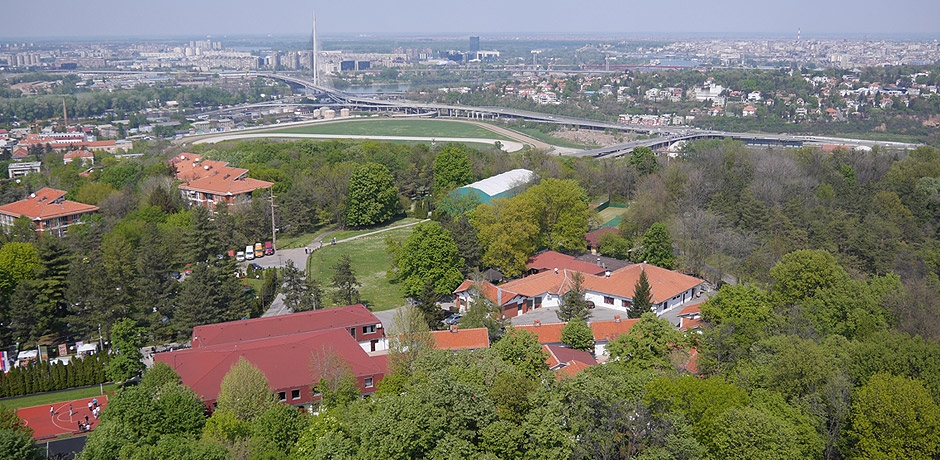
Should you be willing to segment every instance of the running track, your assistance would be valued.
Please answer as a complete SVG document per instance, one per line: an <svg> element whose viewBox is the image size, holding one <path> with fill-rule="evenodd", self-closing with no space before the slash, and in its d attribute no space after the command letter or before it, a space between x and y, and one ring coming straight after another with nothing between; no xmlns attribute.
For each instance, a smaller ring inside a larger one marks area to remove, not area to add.
<svg viewBox="0 0 940 460"><path fill-rule="evenodd" d="M55 409L55 416L50 416L50 405L35 406L17 410L17 414L28 426L34 430L33 438L38 440L49 439L68 433L78 433L78 422L83 421L87 414L93 430L98 425L98 421L88 409L88 403L92 401L94 397L57 403L53 405ZM103 410L107 405L108 399L106 395L97 396L99 405ZM69 408L70 403L73 409L73 413L70 417Z"/></svg>

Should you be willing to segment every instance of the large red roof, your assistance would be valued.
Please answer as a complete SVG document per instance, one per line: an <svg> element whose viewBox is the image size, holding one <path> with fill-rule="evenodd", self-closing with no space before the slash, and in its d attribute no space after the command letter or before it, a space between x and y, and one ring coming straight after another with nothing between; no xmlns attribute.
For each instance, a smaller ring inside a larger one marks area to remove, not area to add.
<svg viewBox="0 0 940 460"><path fill-rule="evenodd" d="M348 333L340 329L333 329L297 334L187 349L157 354L154 360L171 365L182 378L183 383L192 389L207 403L218 399L221 381L241 356L261 370L267 378L270 388L274 391L298 388L309 388L312 383L319 381L320 375L315 375L314 356L321 353L333 353L349 365L351 372L360 380L364 377L373 377L377 383L385 371L375 362L368 355Z"/></svg>
<svg viewBox="0 0 940 460"><path fill-rule="evenodd" d="M650 284L653 304L660 303L702 284L703 280L645 263L641 263L628 266L612 272L610 277L598 276L585 276L583 287L587 290L614 295L632 299L634 295L634 288L640 276L641 272L646 271L647 277Z"/></svg>
<svg viewBox="0 0 940 460"><path fill-rule="evenodd" d="M540 344L545 344L562 343L561 332L566 323L553 323L549 324L529 325L520 325L514 326L516 329L525 330L536 335Z"/></svg>
<svg viewBox="0 0 940 460"><path fill-rule="evenodd" d="M198 326L194 328L192 335L193 347L203 347L221 344L232 343L317 331L373 325L381 325L381 321L361 304L296 313ZM348 330L345 335L349 336Z"/></svg>
<svg viewBox="0 0 940 460"><path fill-rule="evenodd" d="M541 271L546 270L563 269L567 269L571 271L578 271L587 274L602 274L606 271L603 267L586 262L581 261L571 256L553 251L547 251L536 255L528 260L527 265L528 269L535 269Z"/></svg>
<svg viewBox="0 0 940 460"><path fill-rule="evenodd" d="M246 177L248 169L230 167L226 162L205 160L199 155L184 153L171 159L169 163L176 168L176 178L185 182L179 188L185 190L190 190L218 195L236 195L253 192L254 190L271 187L273 183Z"/></svg>
<svg viewBox="0 0 940 460"><path fill-rule="evenodd" d="M590 365L596 365L597 361L590 353L561 346L555 345L543 345L543 350L547 352L547 357L546 361L550 369L560 365L568 364L575 361Z"/></svg>
<svg viewBox="0 0 940 460"><path fill-rule="evenodd" d="M432 331L432 336L434 337L437 349L455 350L470 349L481 349L489 347L489 337L487 328L455 329L436 331Z"/></svg>
<svg viewBox="0 0 940 460"><path fill-rule="evenodd" d="M610 341L621 335L629 333L628 332L639 319L617 319L605 321L593 321L588 324L593 332L595 341Z"/></svg>
<svg viewBox="0 0 940 460"><path fill-rule="evenodd" d="M14 217L26 216L32 220L42 220L86 213L96 212L98 207L63 199L67 192L50 188L43 188L23 200L0 206L0 213Z"/></svg>

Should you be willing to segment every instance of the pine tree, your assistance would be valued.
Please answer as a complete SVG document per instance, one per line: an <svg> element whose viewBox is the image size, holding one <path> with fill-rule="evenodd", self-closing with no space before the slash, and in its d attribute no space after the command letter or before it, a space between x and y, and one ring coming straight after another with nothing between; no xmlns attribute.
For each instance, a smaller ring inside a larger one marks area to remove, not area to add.
<svg viewBox="0 0 940 460"><path fill-rule="evenodd" d="M331 267L336 272L331 278L331 284L334 289L333 298L334 302L343 305L350 305L358 303L360 299L358 288L362 284L357 281L354 269L351 266L351 260L349 254L344 254L339 261Z"/></svg>
<svg viewBox="0 0 940 460"><path fill-rule="evenodd" d="M570 289L562 295L562 303L556 312L557 317L564 322L568 322L574 320L586 321L590 318L591 314L587 301L584 300L584 290L583 285L584 279L583 274L579 272L575 272L572 276L572 285Z"/></svg>
<svg viewBox="0 0 940 460"><path fill-rule="evenodd" d="M629 307L628 314L628 318L640 318L642 314L651 311L652 303L652 298L651 289L645 270L642 270L639 278L634 287L634 293L632 305Z"/></svg>

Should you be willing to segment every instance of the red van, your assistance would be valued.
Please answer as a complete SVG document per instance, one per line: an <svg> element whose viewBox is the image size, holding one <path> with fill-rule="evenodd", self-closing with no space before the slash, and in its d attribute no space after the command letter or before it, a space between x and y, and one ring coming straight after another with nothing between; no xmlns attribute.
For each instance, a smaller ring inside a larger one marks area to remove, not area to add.
<svg viewBox="0 0 940 460"><path fill-rule="evenodd" d="M264 244L264 255L273 255L274 253L274 249L273 245L271 241L266 241Z"/></svg>

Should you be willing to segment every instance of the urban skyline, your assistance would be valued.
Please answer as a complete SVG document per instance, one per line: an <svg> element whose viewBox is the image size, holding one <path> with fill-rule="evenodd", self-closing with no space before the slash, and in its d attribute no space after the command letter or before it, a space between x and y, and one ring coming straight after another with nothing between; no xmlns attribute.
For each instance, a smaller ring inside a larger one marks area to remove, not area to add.
<svg viewBox="0 0 940 460"><path fill-rule="evenodd" d="M529 1L507 3L490 0L442 5L422 0L389 3L370 0L359 2L352 11L348 4L286 0L266 4L262 12L257 4L246 0L186 2L170 0L156 4L102 0L92 9L76 9L73 3L62 0L52 0L41 4L19 2L3 8L10 18L43 16L43 27L36 27L32 21L10 21L0 35L4 39L21 39L211 36L283 36L309 34L311 13L315 8L320 18L319 34L323 37L346 34L407 35L424 34L545 35L700 36L796 36L797 28L802 29L804 39L839 36L906 37L940 36L940 4L926 0L901 0L892 4L890 10L897 14L883 14L884 6L871 0L818 3L805 0L767 6L741 0L721 0L670 10L633 2L586 1L575 5L553 0L538 3ZM67 15L46 15L43 10L68 11Z"/></svg>

